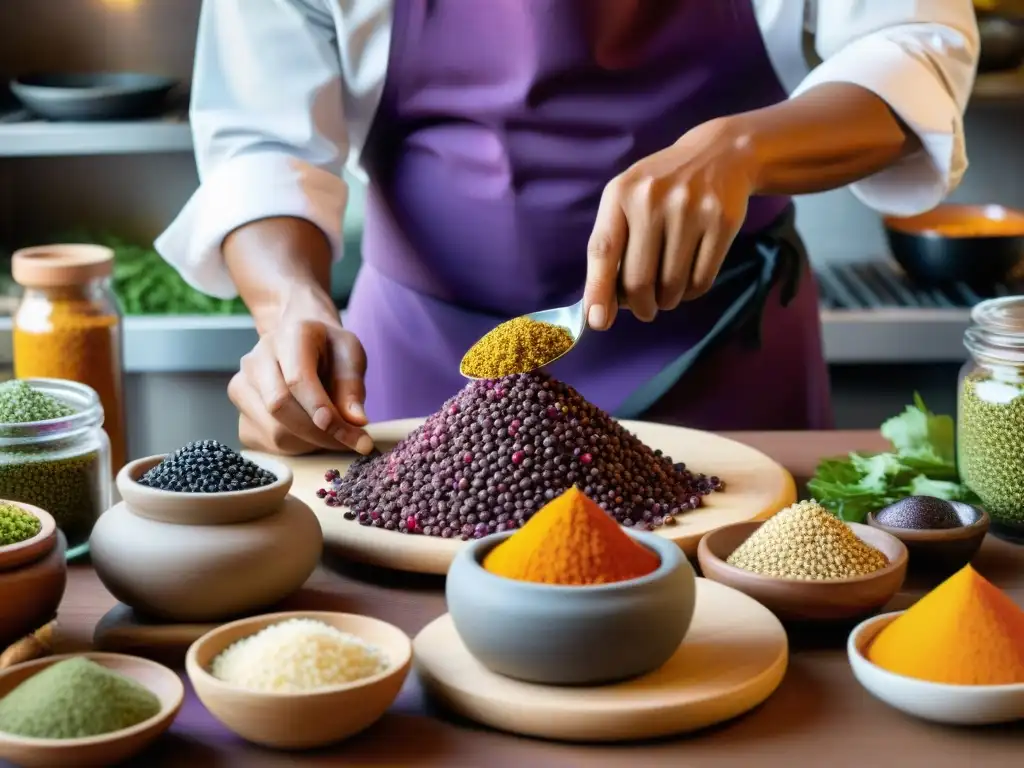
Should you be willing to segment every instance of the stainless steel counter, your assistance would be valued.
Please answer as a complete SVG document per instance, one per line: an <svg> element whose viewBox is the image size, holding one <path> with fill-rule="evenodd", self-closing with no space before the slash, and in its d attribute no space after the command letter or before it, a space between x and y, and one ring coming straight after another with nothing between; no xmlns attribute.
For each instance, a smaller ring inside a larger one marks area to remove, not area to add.
<svg viewBox="0 0 1024 768"><path fill-rule="evenodd" d="M257 338L249 317L130 318L125 320L126 401L129 451L132 458L166 452L197 438L216 439L228 444L237 444L237 414L226 395L227 382L237 369L239 358L249 351ZM863 415L867 403L879 400L879 381L895 384L892 375L909 369L908 363L958 363L966 357L961 340L967 321L967 309L902 309L846 310L823 309L824 349L834 371L837 410L854 412L844 423L860 426L875 424L903 406L903 392L921 388L921 382L897 386L899 402L873 406ZM0 368L11 370L10 319L0 317ZM856 385L850 393L840 373L870 380L870 386ZM941 373L924 375L926 382L952 386ZM878 365L891 372L879 375Z"/></svg>
<svg viewBox="0 0 1024 768"><path fill-rule="evenodd" d="M968 323L968 310L955 308L943 309L910 308L884 309L864 310L822 309L824 344L827 361L831 363L849 364L870 363L928 363L959 362L967 359L961 340ZM125 320L125 367L128 374L189 373L231 373L236 371L240 357L252 348L257 337L250 317L176 317L156 318L130 317ZM11 365L11 326L9 318L0 318L0 365Z"/></svg>

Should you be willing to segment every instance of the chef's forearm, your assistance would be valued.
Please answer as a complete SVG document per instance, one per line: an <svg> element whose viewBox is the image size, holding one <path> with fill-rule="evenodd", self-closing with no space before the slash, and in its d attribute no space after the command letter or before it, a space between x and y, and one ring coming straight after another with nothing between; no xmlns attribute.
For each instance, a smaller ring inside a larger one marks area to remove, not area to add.
<svg viewBox="0 0 1024 768"><path fill-rule="evenodd" d="M326 322L339 322L337 310L330 297L330 283L332 252L328 239L319 228L307 221L291 217L275 217L252 222L237 229L225 238L222 249L227 267L243 300L253 316L258 332L262 334L276 323L286 310L295 310Z"/></svg>
<svg viewBox="0 0 1024 768"><path fill-rule="evenodd" d="M748 154L756 194L807 194L838 188L872 175L919 148L919 139L906 128L882 99L860 86L844 83L832 83L818 86L795 98L778 104L725 119L727 131L738 150Z"/></svg>

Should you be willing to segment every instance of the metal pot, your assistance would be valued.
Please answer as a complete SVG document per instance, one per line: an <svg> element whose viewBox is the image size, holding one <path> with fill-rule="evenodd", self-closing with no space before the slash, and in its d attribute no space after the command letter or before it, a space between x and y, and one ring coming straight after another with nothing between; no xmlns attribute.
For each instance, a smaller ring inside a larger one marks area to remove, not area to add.
<svg viewBox="0 0 1024 768"><path fill-rule="evenodd" d="M1024 256L1024 212L996 205L978 206L946 204L918 216L904 218L888 217L883 220L891 254L912 281L923 286L944 287L963 282L984 296L996 285L1020 279Z"/></svg>
<svg viewBox="0 0 1024 768"><path fill-rule="evenodd" d="M979 73L1004 71L1019 68L1024 61L1024 17L984 13L978 13L978 24L980 35L980 56L978 68Z"/></svg>

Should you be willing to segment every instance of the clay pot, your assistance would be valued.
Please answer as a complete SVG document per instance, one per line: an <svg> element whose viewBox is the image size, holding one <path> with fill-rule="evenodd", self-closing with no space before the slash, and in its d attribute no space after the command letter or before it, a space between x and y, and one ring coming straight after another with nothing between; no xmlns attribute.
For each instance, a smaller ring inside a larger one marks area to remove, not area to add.
<svg viewBox="0 0 1024 768"><path fill-rule="evenodd" d="M144 616L171 622L216 622L253 612L275 604L301 587L317 567L323 546L322 531L314 512L305 504L289 494L276 509L255 519L233 524L176 524L137 514L124 501L100 516L90 539L92 561L99 578L112 595ZM182 494L180 504L187 506L195 494Z"/></svg>
<svg viewBox="0 0 1024 768"><path fill-rule="evenodd" d="M34 538L5 547L0 546L0 650L42 626L54 618L64 593L67 579L66 553L67 545L65 537L57 528L52 515L37 507L19 502L5 501L3 503L17 506L39 518L42 528Z"/></svg>
<svg viewBox="0 0 1024 768"><path fill-rule="evenodd" d="M599 685L641 676L658 668L675 654L688 631L694 611L696 588L694 571L676 542L652 534L623 529L629 536L658 555L661 565L648 575L624 581L588 586L567 586L527 582L500 577L485 570L481 564L488 553L514 533L498 533L470 542L457 553L446 579L446 603L456 629L467 649L482 665L498 675L541 685Z"/></svg>
<svg viewBox="0 0 1024 768"><path fill-rule="evenodd" d="M116 484L122 499L136 515L163 522L185 525L215 525L240 523L258 519L278 510L290 490L293 480L292 470L286 465L264 454L246 455L256 464L272 473L277 479L274 483L262 487L231 492L186 495L187 503L183 503L183 494L151 488L137 482L147 471L164 460L168 454L161 454L138 459L125 465L117 475Z"/></svg>

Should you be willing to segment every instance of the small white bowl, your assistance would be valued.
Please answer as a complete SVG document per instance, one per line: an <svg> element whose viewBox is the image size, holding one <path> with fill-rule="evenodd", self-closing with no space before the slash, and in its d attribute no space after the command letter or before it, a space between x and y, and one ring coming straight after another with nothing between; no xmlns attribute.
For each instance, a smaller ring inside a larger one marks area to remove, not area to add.
<svg viewBox="0 0 1024 768"><path fill-rule="evenodd" d="M985 725L1010 722L1024 719L1024 684L990 685L957 685L929 682L889 672L868 660L866 652L870 643L882 629L904 612L893 612L870 618L858 624L850 634L847 645L848 656L855 677L862 686L878 699L903 712L930 721L953 725Z"/></svg>

